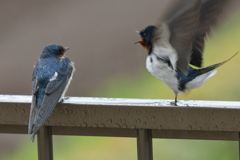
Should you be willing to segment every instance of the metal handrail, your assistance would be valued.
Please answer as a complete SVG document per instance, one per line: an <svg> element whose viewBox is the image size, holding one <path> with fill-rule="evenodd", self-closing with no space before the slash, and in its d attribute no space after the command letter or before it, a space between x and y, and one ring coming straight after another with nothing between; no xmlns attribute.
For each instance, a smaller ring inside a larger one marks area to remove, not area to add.
<svg viewBox="0 0 240 160"><path fill-rule="evenodd" d="M152 138L194 139L217 140L230 140L239 141L240 123L240 102L212 101L179 101L177 106L172 106L169 100L133 99L111 98L72 97L70 97L62 103L58 104L50 117L38 133L38 142L39 160L53 159L52 142L52 135L74 135L97 136L133 137L137 137L138 149L138 160L152 160ZM10 133L27 134L27 129L31 99L31 96L11 95L0 95L0 133Z"/></svg>

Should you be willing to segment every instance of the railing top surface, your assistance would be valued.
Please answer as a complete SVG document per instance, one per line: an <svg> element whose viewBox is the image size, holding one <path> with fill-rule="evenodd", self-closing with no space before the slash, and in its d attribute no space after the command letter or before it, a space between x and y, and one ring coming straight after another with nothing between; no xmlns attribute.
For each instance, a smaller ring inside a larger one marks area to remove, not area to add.
<svg viewBox="0 0 240 160"><path fill-rule="evenodd" d="M78 97L70 97L63 102L57 105L52 114L44 125L60 127L78 127L111 128L136 129L149 129L172 130L212 131L217 131L240 132L240 102L214 101L186 101L180 100L177 107L170 104L171 100L143 99L104 98ZM0 125L28 125L29 113L31 100L31 96L9 95L0 95Z"/></svg>
<svg viewBox="0 0 240 160"><path fill-rule="evenodd" d="M152 107L150 106L159 107L192 107L209 108L213 108L232 109L240 109L240 101L210 101L190 100L179 100L178 105L176 106L171 105L170 102L174 100L156 99L144 99L116 98L84 97L69 97L62 103L64 104L85 105L97 105L104 106L102 105L121 106L147 106ZM0 103L31 103L31 96L27 95L0 95Z"/></svg>

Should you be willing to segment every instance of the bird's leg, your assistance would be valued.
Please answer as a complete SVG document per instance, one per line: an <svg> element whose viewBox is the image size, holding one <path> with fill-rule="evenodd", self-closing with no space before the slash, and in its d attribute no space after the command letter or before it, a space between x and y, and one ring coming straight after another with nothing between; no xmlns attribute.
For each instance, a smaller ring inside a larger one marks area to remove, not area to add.
<svg viewBox="0 0 240 160"><path fill-rule="evenodd" d="M174 103L176 107L177 105L177 95L175 95L175 102Z"/></svg>
<svg viewBox="0 0 240 160"><path fill-rule="evenodd" d="M178 92L174 91L175 99L175 101L171 102L169 102L173 105L177 106L177 100Z"/></svg>

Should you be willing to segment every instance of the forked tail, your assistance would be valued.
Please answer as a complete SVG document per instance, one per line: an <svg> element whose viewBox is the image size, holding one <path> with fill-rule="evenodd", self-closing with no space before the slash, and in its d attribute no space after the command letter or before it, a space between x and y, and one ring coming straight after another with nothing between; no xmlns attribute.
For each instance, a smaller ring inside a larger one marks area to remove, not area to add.
<svg viewBox="0 0 240 160"><path fill-rule="evenodd" d="M202 74L206 73L219 67L227 62L233 58L239 53L237 51L233 56L226 60L220 63L215 64L204 68L198 70L202 73L200 74Z"/></svg>

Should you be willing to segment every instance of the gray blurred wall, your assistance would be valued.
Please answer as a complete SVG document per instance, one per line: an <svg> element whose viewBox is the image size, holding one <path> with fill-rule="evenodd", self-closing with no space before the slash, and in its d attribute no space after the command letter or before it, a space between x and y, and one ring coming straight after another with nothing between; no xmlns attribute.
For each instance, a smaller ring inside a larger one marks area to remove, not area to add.
<svg viewBox="0 0 240 160"><path fill-rule="evenodd" d="M0 28L0 71L1 75L0 82L0 94L31 94L31 79L33 67L39 57L40 52L45 45L52 43L60 44L71 48L66 54L75 62L76 70L73 80L67 95L82 96L88 96L92 89L105 81L109 76L123 72L136 72L144 63L146 54L140 47L132 44L140 38L133 31L141 29L147 25L154 23L157 17L166 4L159 0L149 1L130 1L126 0L116 1L109 1L105 0L97 1L79 1L75 0L71 1L58 0L52 1L46 0L30 1L32 0L16 1L7 0L1 1L0 12L1 27Z"/></svg>
<svg viewBox="0 0 240 160"><path fill-rule="evenodd" d="M136 75L140 69L145 67L145 62L146 52L140 46L132 44L140 37L133 31L142 29L147 25L154 24L161 13L165 11L174 0L152 0L148 1L142 0L125 0L117 1L103 0L99 1L87 0L73 0L69 1L61 0L38 0L34 1L28 0L20 1L6 0L2 0L0 7L0 71L1 75L0 80L0 94L31 94L31 78L33 66L36 62L43 47L51 43L57 43L71 48L66 54L75 62L76 70L72 83L67 94L71 96L88 96L94 88L102 84L110 76L121 73L126 72Z"/></svg>

